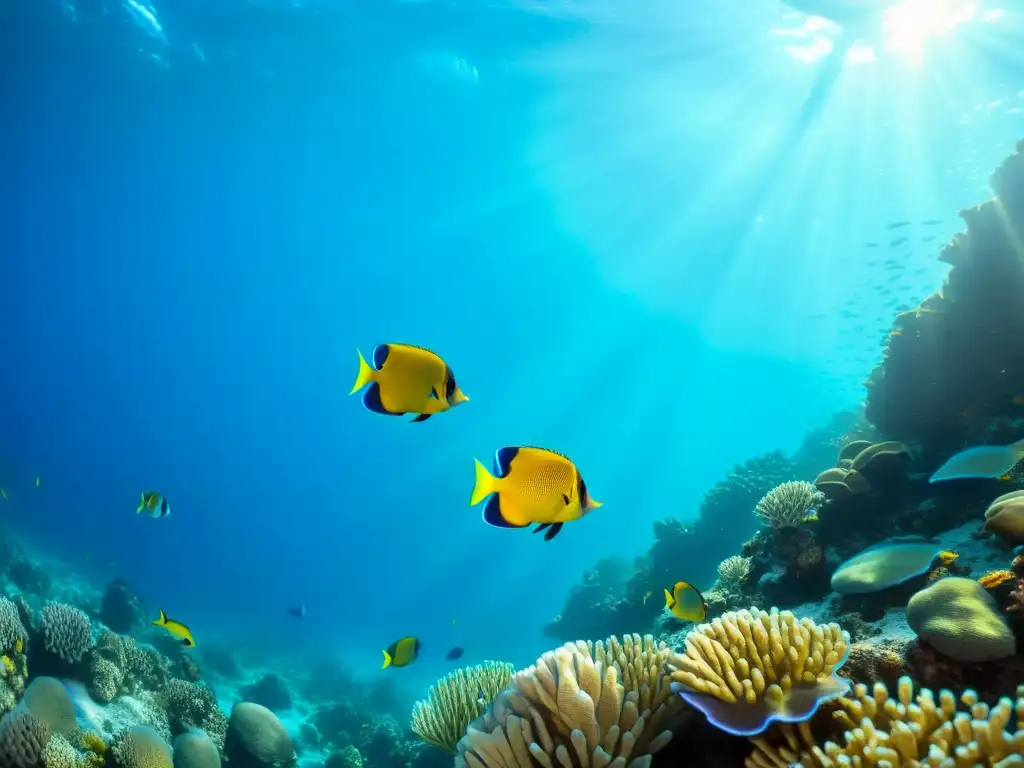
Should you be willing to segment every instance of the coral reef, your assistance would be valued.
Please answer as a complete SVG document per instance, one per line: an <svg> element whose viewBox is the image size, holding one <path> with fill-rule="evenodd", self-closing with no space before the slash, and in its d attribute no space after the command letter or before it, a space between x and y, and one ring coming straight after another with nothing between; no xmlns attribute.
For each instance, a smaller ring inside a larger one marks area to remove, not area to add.
<svg viewBox="0 0 1024 768"><path fill-rule="evenodd" d="M700 625L686 635L684 652L670 655L667 664L673 690L679 692L686 701L703 712L711 723L724 731L739 735L754 735L762 732L775 720L791 722L808 719L822 702L846 693L849 683L834 673L847 661L850 637L835 623L821 626L807 618L799 620L790 612L751 610L727 613L707 624Z"/></svg>
<svg viewBox="0 0 1024 768"><path fill-rule="evenodd" d="M993 708L981 702L974 691L965 691L958 701L949 690L940 691L938 697L925 687L914 696L914 684L908 676L898 682L897 699L892 699L884 683L877 683L870 689L865 684L857 684L851 697L842 697L831 728L842 743L827 740L820 747L810 727L781 726L769 737L753 738L755 749L746 762L747 768L778 768L795 765L810 768L840 765L941 766L1002 766L1019 765L1024 751L1024 731L1021 727L1019 713L1024 710L1024 688L1018 689L1015 702L1004 696ZM1005 730L1012 722L1015 727L1012 733Z"/></svg>
<svg viewBox="0 0 1024 768"><path fill-rule="evenodd" d="M565 766L614 765L649 766L652 756L672 739L672 731L687 714L679 698L671 694L664 666L669 649L656 645L652 637L627 636L621 644L613 637L603 643L571 642L540 657L536 664L514 675L511 690L499 695L487 712L469 728L458 746L456 765L474 768L502 765L512 768L552 767L556 763Z"/></svg>
<svg viewBox="0 0 1024 768"><path fill-rule="evenodd" d="M1024 230L1024 140L990 177L996 198L961 212L968 231L955 237L943 250L940 259L952 266L942 290L926 299L917 309L901 314L885 348L884 357L869 379L866 416L883 433L901 441L920 443L931 465L936 466L966 444L1008 443L1022 436L1013 421L1021 415L1014 400L1024 389L1024 351L1017 342L1024 332L1024 308L1018 298L1024 291L1024 274L1020 261L1020 244Z"/></svg>
<svg viewBox="0 0 1024 768"><path fill-rule="evenodd" d="M459 669L447 675L430 688L426 699L415 703L411 715L413 731L426 742L453 753L467 729L511 682L515 671L511 664L488 661L480 665Z"/></svg>
<svg viewBox="0 0 1024 768"><path fill-rule="evenodd" d="M774 529L798 527L809 520L817 520L815 510L824 500L824 496L806 481L790 481L775 487L755 504L754 513Z"/></svg>

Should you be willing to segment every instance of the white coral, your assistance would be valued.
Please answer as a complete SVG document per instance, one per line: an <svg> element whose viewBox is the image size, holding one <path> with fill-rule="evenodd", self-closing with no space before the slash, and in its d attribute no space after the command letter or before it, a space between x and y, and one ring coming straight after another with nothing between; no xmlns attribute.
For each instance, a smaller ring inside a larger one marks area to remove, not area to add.
<svg viewBox="0 0 1024 768"><path fill-rule="evenodd" d="M756 504L754 513L774 528L796 527L813 517L812 512L824 502L824 496L811 484L804 481L792 481L781 484L770 491Z"/></svg>
<svg viewBox="0 0 1024 768"><path fill-rule="evenodd" d="M715 585L715 590L723 592L739 591L742 583L750 573L752 562L751 558L735 555L722 561L718 567L718 579Z"/></svg>

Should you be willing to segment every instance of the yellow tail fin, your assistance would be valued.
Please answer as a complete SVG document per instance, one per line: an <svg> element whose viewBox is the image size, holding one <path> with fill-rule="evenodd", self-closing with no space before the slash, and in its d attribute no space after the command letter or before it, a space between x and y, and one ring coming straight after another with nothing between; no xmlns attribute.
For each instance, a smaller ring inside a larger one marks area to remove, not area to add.
<svg viewBox="0 0 1024 768"><path fill-rule="evenodd" d="M666 589L664 591L666 603L666 608L672 608L674 603L674 599L672 593L668 592L670 591Z"/></svg>
<svg viewBox="0 0 1024 768"><path fill-rule="evenodd" d="M382 650L383 657L383 661L381 669L384 669L391 665L392 658L386 650Z"/></svg>
<svg viewBox="0 0 1024 768"><path fill-rule="evenodd" d="M373 378L375 372L367 362L357 348L357 353L359 360L359 371L355 382L349 394L353 394L370 382Z"/></svg>
<svg viewBox="0 0 1024 768"><path fill-rule="evenodd" d="M142 512L145 507L146 499L145 492L141 492L141 496L139 504L137 508L137 514Z"/></svg>
<svg viewBox="0 0 1024 768"><path fill-rule="evenodd" d="M165 626L167 622L167 618L165 613L159 608L159 615L158 619L152 622L153 625L158 626Z"/></svg>
<svg viewBox="0 0 1024 768"><path fill-rule="evenodd" d="M476 505L486 497L497 490L496 486L497 480L478 459L474 459L475 463L475 483L469 504L471 506Z"/></svg>

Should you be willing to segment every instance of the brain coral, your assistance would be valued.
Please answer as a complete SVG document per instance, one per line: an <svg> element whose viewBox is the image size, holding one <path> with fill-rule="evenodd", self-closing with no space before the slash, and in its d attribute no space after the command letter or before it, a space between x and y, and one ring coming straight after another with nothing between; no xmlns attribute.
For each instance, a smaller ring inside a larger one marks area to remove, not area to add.
<svg viewBox="0 0 1024 768"><path fill-rule="evenodd" d="M40 620L46 650L57 655L66 662L77 663L92 646L92 625L87 615L79 609L63 603L48 603L42 610Z"/></svg>
<svg viewBox="0 0 1024 768"><path fill-rule="evenodd" d="M707 624L701 624L689 632L685 639L685 653L675 653L667 660L674 688L688 702L702 711L711 723L729 733L748 736L761 733L774 721L792 722L809 719L821 702L845 694L850 683L834 674L849 657L850 636L834 623L821 626L808 619L799 620L789 611L751 609L727 613Z"/></svg>
<svg viewBox="0 0 1024 768"><path fill-rule="evenodd" d="M650 765L651 756L671 740L671 729L686 715L679 699L671 694L664 664L669 652L665 645L657 645L652 637L626 636L621 644L614 637L603 643L571 642L540 657L536 664L514 675L511 690L499 695L488 711L470 727L458 746L455 765L470 768L550 768L555 764L568 768L607 765L643 768Z"/></svg>
<svg viewBox="0 0 1024 768"><path fill-rule="evenodd" d="M959 661L978 662L1007 658L1015 653L1016 642L1012 632L998 612L995 602L982 585L971 579L947 576L912 596L907 606L907 621L918 637L946 656Z"/></svg>
<svg viewBox="0 0 1024 768"><path fill-rule="evenodd" d="M219 749L223 748L227 727L227 719L219 707L214 692L204 683L194 683L180 679L171 679L158 695L168 716L172 732L183 733L193 728L201 728Z"/></svg>
<svg viewBox="0 0 1024 768"><path fill-rule="evenodd" d="M1024 712L1024 687L1017 688L1016 703L1005 697L992 708L979 701L976 693L968 689L960 698L961 709L950 690L939 691L938 701L932 691L924 687L915 697L910 677L902 677L898 684L898 699L891 699L884 683L876 683L871 691L865 685L857 684L852 697L839 698L840 709L834 718L842 733L842 744L830 741L819 747L806 723L795 729L791 725L780 728L781 744L765 738L754 738L755 750L746 762L747 768L776 768L782 766L813 768L837 766L969 766L1003 768L1020 764L1024 748L1024 729L1019 713ZM1011 723L1016 727L1012 734L1004 729Z"/></svg>
<svg viewBox="0 0 1024 768"><path fill-rule="evenodd" d="M412 730L425 741L454 753L458 742L465 734L468 727L510 683L515 672L512 664L488 661L481 665L456 670L438 681L428 692L427 700L415 702L412 712Z"/></svg>
<svg viewBox="0 0 1024 768"><path fill-rule="evenodd" d="M193 729L177 737L174 743L173 758L174 768L220 768L221 762L219 751L211 739L201 730Z"/></svg>
<svg viewBox="0 0 1024 768"><path fill-rule="evenodd" d="M38 677L33 680L26 689L20 706L27 709L35 718L53 732L65 735L72 733L76 727L76 716L74 706L66 689L60 681L51 677Z"/></svg>
<svg viewBox="0 0 1024 768"><path fill-rule="evenodd" d="M900 542L879 544L864 551L841 564L833 575L831 581L832 589L841 595L849 595L873 593L904 582L927 571L935 558L941 552L941 547L932 543Z"/></svg>
<svg viewBox="0 0 1024 768"><path fill-rule="evenodd" d="M4 768L43 768L43 751L51 736L49 729L26 710L19 707L6 714L0 722L0 765Z"/></svg>
<svg viewBox="0 0 1024 768"><path fill-rule="evenodd" d="M261 766L281 766L295 764L295 753L292 741L278 717L271 710L252 702L239 702L232 708L225 741L224 753L233 768L257 768Z"/></svg>
<svg viewBox="0 0 1024 768"><path fill-rule="evenodd" d="M111 750L117 765L121 768L173 768L172 750L157 732L146 726L134 726L118 734Z"/></svg>

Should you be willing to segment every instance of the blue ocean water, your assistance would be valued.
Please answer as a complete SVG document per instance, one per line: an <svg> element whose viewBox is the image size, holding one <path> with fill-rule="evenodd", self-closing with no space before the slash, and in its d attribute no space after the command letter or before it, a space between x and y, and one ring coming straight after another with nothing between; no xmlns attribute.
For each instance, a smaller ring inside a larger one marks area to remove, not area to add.
<svg viewBox="0 0 1024 768"><path fill-rule="evenodd" d="M899 302L914 305L942 284L936 246L910 242L911 276L894 288L862 244L893 239L886 221L942 219L939 242L961 229L954 212L985 197L987 175L1024 129L1021 8L988 2L923 42L855 54L820 102L806 101L836 35L774 2L393 2L157 2L162 38L117 0L14 1L3 6L0 261L0 483L9 495L0 515L20 535L99 584L118 575L196 634L284 655L329 652L366 675L378 674L382 647L406 633L422 638L420 663L390 672L417 689L451 668L444 651L463 645L466 664L494 658L525 665L553 643L540 634L585 570L606 554L631 559L648 549L655 519L695 517L702 493L737 462L776 448L790 450L838 409L857 405ZM474 463L504 445L543 445L572 456L603 507L547 543L527 532L490 529L468 505ZM429 346L451 365L472 402L420 425L372 414L347 393L357 372L356 352L390 340ZM133 514L141 490L165 493L174 513L164 521ZM300 622L284 613L295 602L309 609Z"/></svg>

